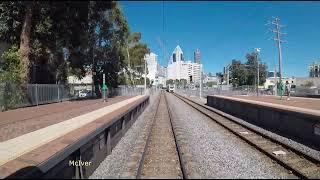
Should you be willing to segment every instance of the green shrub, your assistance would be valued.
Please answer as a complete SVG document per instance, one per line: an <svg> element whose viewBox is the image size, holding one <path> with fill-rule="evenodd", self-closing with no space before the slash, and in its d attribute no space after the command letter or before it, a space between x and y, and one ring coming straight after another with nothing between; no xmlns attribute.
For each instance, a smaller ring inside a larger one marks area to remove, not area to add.
<svg viewBox="0 0 320 180"><path fill-rule="evenodd" d="M14 108L18 105L21 104L24 96L23 90L21 86L21 79L20 75L21 71L20 57L17 46L12 46L11 48L6 51L2 54L3 63L1 64L0 71L0 102L1 110L7 110L13 108Z"/></svg>

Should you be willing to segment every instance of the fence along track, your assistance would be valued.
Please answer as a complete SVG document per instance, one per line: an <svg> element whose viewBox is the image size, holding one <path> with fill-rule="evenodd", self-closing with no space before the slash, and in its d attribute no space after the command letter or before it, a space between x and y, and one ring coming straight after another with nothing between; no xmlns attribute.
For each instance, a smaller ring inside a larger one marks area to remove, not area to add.
<svg viewBox="0 0 320 180"><path fill-rule="evenodd" d="M218 112L213 108L202 105L180 95L174 94L175 96L194 108L234 134L266 155L277 162L279 164L290 171L297 176L301 178L312 178L320 179L320 161L283 143L280 142L257 131L245 125L241 124L222 114ZM281 151L285 152L285 155L276 155L275 152L281 153Z"/></svg>
<svg viewBox="0 0 320 180"><path fill-rule="evenodd" d="M176 139L171 120L171 117L165 96L163 92L160 93L160 98L154 118L148 134L147 141L145 145L144 149L139 165L136 178L152 178L165 176L171 178L185 178L184 172L184 168L182 167L180 154L177 145ZM163 132L169 130L169 133L163 133ZM176 161L173 164L173 158Z"/></svg>

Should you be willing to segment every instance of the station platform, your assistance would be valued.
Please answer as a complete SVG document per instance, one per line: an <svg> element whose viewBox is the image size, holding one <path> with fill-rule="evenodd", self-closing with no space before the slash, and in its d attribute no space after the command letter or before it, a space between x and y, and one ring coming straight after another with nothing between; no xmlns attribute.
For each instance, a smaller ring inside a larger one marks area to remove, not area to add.
<svg viewBox="0 0 320 180"><path fill-rule="evenodd" d="M108 98L107 102L103 102L101 99L91 100L71 101L67 101L63 102L30 107L16 109L3 112L0 112L0 142L2 142L22 135L31 132L66 120L89 112L124 100L131 98L130 96L117 96L119 97Z"/></svg>
<svg viewBox="0 0 320 180"><path fill-rule="evenodd" d="M314 98L295 97L290 97L290 99L288 101L286 96L283 96L281 100L279 96L261 95L259 96L233 96L231 97L249 100L259 101L264 102L278 104L288 106L298 107L306 109L319 110L320 110L320 99Z"/></svg>
<svg viewBox="0 0 320 180"><path fill-rule="evenodd" d="M286 100L286 97L282 97L282 99L279 98L281 97L269 96L227 96L215 95L213 96L218 97L235 101L242 102L259 105L267 107L274 108L281 110L290 110L294 112L297 112L311 115L320 116L320 99L305 98L297 97L291 97L290 100Z"/></svg>
<svg viewBox="0 0 320 180"><path fill-rule="evenodd" d="M58 104L54 104L13 110L1 113L0 117L0 129L5 127L12 126L19 124L22 128L20 132L14 134L15 138L9 138L13 135L7 134L6 137L1 129L2 140L0 143L0 178L4 178L26 167L35 167L39 168L43 163L59 152L61 153L66 148L100 128L114 122L122 115L146 100L147 96L142 95L131 97L125 97L109 98L107 102L103 102L101 100L92 100L85 102L65 102ZM44 172L50 169L47 163L41 171ZM10 131L6 131L6 133L15 132L15 130ZM86 144L87 140L80 143L81 144ZM71 154L75 150L69 150ZM28 127L25 131L24 127ZM37 126L37 123L42 125Z"/></svg>
<svg viewBox="0 0 320 180"><path fill-rule="evenodd" d="M217 109L265 129L296 141L319 151L320 147L320 100L318 99L296 97L292 97L287 102L286 97L279 98L281 97L269 96L230 96L212 95L207 97L207 105Z"/></svg>

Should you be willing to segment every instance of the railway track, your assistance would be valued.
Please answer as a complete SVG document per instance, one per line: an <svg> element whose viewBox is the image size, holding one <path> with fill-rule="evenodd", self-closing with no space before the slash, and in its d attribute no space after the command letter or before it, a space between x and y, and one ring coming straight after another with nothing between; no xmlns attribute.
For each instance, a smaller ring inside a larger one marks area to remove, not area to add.
<svg viewBox="0 0 320 180"><path fill-rule="evenodd" d="M269 157L298 177L303 178L320 179L320 162L316 159L281 142L265 135L232 119L232 117L213 108L200 104L180 95L174 93L175 96L183 101L187 104L191 106L198 111L211 119L221 126L228 130Z"/></svg>
<svg viewBox="0 0 320 180"><path fill-rule="evenodd" d="M164 92L161 92L160 97L150 130L148 133L147 139L141 159L138 167L137 174L136 178L140 179L149 178L181 178L185 178L185 175L183 166L181 163L181 158L179 150L177 146L177 142L175 133L172 125L172 121L168 107L166 98Z"/></svg>

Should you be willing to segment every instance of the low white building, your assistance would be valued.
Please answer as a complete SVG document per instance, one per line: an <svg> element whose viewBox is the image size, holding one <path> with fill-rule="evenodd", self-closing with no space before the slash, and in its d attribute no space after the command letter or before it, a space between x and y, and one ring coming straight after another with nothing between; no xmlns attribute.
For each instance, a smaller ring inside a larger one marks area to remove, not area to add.
<svg viewBox="0 0 320 180"><path fill-rule="evenodd" d="M278 76L277 78L273 77L268 77L267 79L266 77L266 82L264 83L263 88L267 89L270 88L274 87L277 81L278 83L280 80L280 79ZM292 77L291 78L283 77L282 76L282 81L285 85L286 81L290 82L288 83L292 83L292 80L295 85L296 83L296 79ZM260 85L259 88L261 88Z"/></svg>
<svg viewBox="0 0 320 180"><path fill-rule="evenodd" d="M259 88L263 88L265 89L272 88L276 85L277 84L275 83L280 81L280 77L275 77L275 75L274 71L269 71L268 70L267 75L266 81L263 86L259 86ZM282 77L282 81L285 85L286 81L290 82L288 83L292 83L292 80L295 85L296 83L296 78L292 77L290 78L286 77Z"/></svg>
<svg viewBox="0 0 320 180"><path fill-rule="evenodd" d="M68 76L68 83L71 84L78 84L76 85L83 84L92 84L92 76L91 74L87 74L86 76L81 79L80 79L77 77L73 75L74 76Z"/></svg>
<svg viewBox="0 0 320 180"><path fill-rule="evenodd" d="M209 76L205 75L203 79L203 83L205 84L209 82L216 82L218 85L219 81L219 78L215 76Z"/></svg>
<svg viewBox="0 0 320 180"><path fill-rule="evenodd" d="M73 76L68 76L67 79L68 84L71 84L73 87L75 91L84 90L84 89L88 90L92 90L92 75L91 71L88 71L84 77L82 78L81 79L76 76L72 75Z"/></svg>

